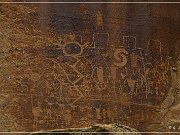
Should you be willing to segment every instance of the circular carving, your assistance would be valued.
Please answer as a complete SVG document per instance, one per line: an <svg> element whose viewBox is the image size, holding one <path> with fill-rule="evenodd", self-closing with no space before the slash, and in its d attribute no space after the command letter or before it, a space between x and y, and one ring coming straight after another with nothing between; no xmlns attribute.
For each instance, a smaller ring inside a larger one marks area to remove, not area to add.
<svg viewBox="0 0 180 135"><path fill-rule="evenodd" d="M83 52L83 47L77 42L69 42L65 44L64 44L62 49L64 54L68 56L74 56L81 55Z"/></svg>

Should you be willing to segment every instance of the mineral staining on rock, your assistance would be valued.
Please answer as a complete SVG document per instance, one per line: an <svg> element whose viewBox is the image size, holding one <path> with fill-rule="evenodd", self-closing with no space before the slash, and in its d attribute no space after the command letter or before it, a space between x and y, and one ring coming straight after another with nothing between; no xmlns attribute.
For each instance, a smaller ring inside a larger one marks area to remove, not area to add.
<svg viewBox="0 0 180 135"><path fill-rule="evenodd" d="M0 131L33 131L88 127L98 123L110 124L115 123L120 123L134 128L140 131L162 131L162 129L157 129L158 125L163 125L163 130L171 131L170 127L178 126L179 118L179 75L180 77L179 55L178 34L179 20L175 12L177 9L176 5L170 5L171 9L164 4L162 9L157 5L141 5L101 4L77 4L73 5L69 4L1 4L0 8L0 106L1 123L0 124Z"/></svg>

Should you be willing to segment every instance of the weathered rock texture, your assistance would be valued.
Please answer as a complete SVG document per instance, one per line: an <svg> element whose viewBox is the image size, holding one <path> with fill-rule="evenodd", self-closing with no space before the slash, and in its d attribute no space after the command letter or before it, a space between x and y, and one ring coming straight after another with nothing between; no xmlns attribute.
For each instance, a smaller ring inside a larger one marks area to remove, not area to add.
<svg viewBox="0 0 180 135"><path fill-rule="evenodd" d="M180 70L180 59L178 58L174 66L171 70L172 78L172 86L168 93L166 98L163 102L161 106L161 110L159 114L159 119L155 123L148 127L152 130L156 129L156 130L161 132L168 131L172 131L179 132L180 128L180 104L179 100L180 92L179 76ZM168 129L165 127L169 127Z"/></svg>
<svg viewBox="0 0 180 135"><path fill-rule="evenodd" d="M64 129L58 130L48 131L48 134L47 131L40 131L40 133L35 133L32 135L44 134L42 135L49 134L61 134L63 133L67 135L72 135L70 134L76 135L77 133L77 135L81 133L81 135L110 135L108 134L115 135L129 135L127 134L136 135L141 135L138 131L134 129L127 126L116 124L97 124L95 125L90 127L82 128L76 128Z"/></svg>
<svg viewBox="0 0 180 135"><path fill-rule="evenodd" d="M0 6L0 131L27 131L31 132L35 131L87 127L98 123L105 124L117 123L131 127L141 131L179 131L180 77L180 67L179 65L180 47L179 40L180 30L179 4L152 4L148 3L140 4L89 4L85 3L73 4L41 4L33 3L25 4L1 3Z"/></svg>

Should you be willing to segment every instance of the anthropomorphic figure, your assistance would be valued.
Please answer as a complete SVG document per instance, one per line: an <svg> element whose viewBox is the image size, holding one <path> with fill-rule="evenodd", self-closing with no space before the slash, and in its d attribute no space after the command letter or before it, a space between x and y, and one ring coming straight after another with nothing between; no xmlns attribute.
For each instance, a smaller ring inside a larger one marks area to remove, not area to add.
<svg viewBox="0 0 180 135"><path fill-rule="evenodd" d="M100 29L98 28L103 29L103 12L102 14L99 10L96 15L96 29Z"/></svg>

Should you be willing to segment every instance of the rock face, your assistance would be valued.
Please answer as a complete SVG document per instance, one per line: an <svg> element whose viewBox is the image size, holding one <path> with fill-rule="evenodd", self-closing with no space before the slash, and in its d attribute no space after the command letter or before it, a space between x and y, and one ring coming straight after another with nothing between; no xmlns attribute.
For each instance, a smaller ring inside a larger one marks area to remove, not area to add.
<svg viewBox="0 0 180 135"><path fill-rule="evenodd" d="M176 63L172 69L171 73L172 75L172 86L168 93L166 98L163 102L161 106L161 110L159 114L159 120L158 118L157 123L152 124L154 125L149 126L149 129L153 130L156 129L156 130L161 132L166 131L171 131L178 132L180 129L180 103L179 99L180 87L179 81L180 65L180 59L178 58L176 62ZM167 126L168 128L168 129L166 128Z"/></svg>
<svg viewBox="0 0 180 135"><path fill-rule="evenodd" d="M53 4L45 4L31 3L27 4L1 3L0 6L0 131L24 131L31 132L45 130L63 129L88 127L97 123L108 124L116 123L128 126L141 131L179 131L179 113L180 93L179 89L180 85L180 68L179 63L180 49L179 40L180 30L179 4L152 4L148 3L114 4L103 3L95 4L82 3L70 4L65 3ZM19 1L17 0L7 0L10 1Z"/></svg>
<svg viewBox="0 0 180 135"><path fill-rule="evenodd" d="M115 135L129 135L127 134L136 135L141 135L138 131L134 129L127 126L122 125L118 124L97 124L95 125L90 127L82 128L75 128L65 129L49 131L48 134L56 134L61 133L61 134L63 133L67 135L71 135L71 134L75 135L81 133L81 135L110 135L108 134ZM42 133L45 131L40 131L39 135L40 134L43 134L44 135L48 133ZM36 134L32 134L34 135L38 135L38 133L34 133ZM46 130L45 132L47 132Z"/></svg>

